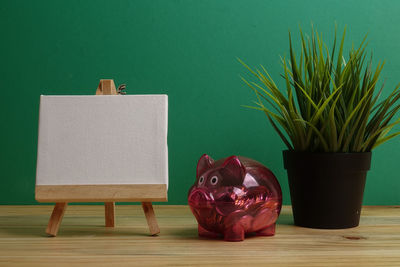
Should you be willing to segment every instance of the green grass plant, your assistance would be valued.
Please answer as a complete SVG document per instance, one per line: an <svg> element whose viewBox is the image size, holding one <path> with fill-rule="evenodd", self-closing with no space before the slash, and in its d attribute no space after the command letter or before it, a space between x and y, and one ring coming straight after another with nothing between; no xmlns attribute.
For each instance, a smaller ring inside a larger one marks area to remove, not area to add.
<svg viewBox="0 0 400 267"><path fill-rule="evenodd" d="M382 100L383 84L378 87L378 81L385 62L379 62L376 67L372 67L372 56L366 53L367 42L365 37L358 47L352 46L346 59L344 55L345 27L338 47L336 28L333 43L330 51L320 35L314 28L310 37L305 36L300 28L301 49L299 58L295 53L289 31L289 45L290 55L288 59L281 58L283 70L282 76L285 83L284 89L278 87L264 67L252 68L239 59L255 78L255 81L243 80L255 92L257 99L254 106L246 106L264 112L273 127L290 150L314 152L367 152L400 134L400 132L393 132L393 127L400 122L395 116L400 108L399 100L400 96L400 84L387 96Z"/></svg>

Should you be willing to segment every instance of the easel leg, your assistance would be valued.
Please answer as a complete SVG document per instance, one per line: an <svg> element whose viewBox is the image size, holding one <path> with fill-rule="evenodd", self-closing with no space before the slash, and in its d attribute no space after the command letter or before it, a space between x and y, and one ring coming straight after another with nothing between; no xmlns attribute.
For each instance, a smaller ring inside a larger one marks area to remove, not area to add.
<svg viewBox="0 0 400 267"><path fill-rule="evenodd" d="M47 234L52 237L55 237L57 234L62 220L68 203L64 202L66 203L56 203L50 218L49 221L46 231Z"/></svg>
<svg viewBox="0 0 400 267"><path fill-rule="evenodd" d="M105 226L108 227L114 227L115 225L115 202L106 202L105 205Z"/></svg>
<svg viewBox="0 0 400 267"><path fill-rule="evenodd" d="M156 235L160 232L155 215L152 204L151 202L142 202L142 207L144 211L145 215L149 228L151 235Z"/></svg>

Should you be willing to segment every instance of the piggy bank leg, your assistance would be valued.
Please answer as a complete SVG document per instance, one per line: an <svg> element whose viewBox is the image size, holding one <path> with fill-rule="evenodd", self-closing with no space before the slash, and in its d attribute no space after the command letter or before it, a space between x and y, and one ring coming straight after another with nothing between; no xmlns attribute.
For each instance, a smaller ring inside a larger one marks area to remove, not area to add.
<svg viewBox="0 0 400 267"><path fill-rule="evenodd" d="M217 238L218 236L218 234L213 232L211 232L205 229L199 224L198 225L198 235L202 237L213 238Z"/></svg>
<svg viewBox="0 0 400 267"><path fill-rule="evenodd" d="M233 226L227 229L224 233L224 240L227 241L234 241L232 242L239 241L243 241L245 237L245 231L243 227L240 223L238 223Z"/></svg>
<svg viewBox="0 0 400 267"><path fill-rule="evenodd" d="M246 230L250 229L252 220L253 218L252 216L248 215L247 216L245 212L235 212L228 216L228 217L225 222L227 228L226 229L224 233L224 240L227 241L243 241L245 237L245 234Z"/></svg>
<svg viewBox="0 0 400 267"><path fill-rule="evenodd" d="M256 232L257 235L260 236L271 236L275 235L275 223L273 223L273 224L267 227Z"/></svg>

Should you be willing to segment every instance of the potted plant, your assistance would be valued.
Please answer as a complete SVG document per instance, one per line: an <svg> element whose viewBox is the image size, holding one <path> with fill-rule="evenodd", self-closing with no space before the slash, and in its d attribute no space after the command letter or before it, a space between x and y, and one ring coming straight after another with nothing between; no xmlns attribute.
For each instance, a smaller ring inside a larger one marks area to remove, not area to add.
<svg viewBox="0 0 400 267"><path fill-rule="evenodd" d="M400 120L395 120L395 115L400 107L399 101L400 95L399 85L381 101L380 97L384 86L378 86L378 82L384 63L379 63L373 69L372 58L366 55L366 36L358 47L351 47L346 58L344 53L345 28L338 48L336 37L336 28L333 45L330 50L318 32L313 29L310 37L305 37L300 28L300 56L296 56L289 31L289 40L290 50L289 59L282 58L283 74L285 89L279 88L263 66L257 69L252 69L243 62L239 60L255 77L256 81L251 82L243 78L246 84L254 90L257 100L252 108L264 112L271 124L288 148L283 152L284 166L287 170L295 225L314 228L336 229L355 227L359 222L366 175L370 167L372 149L400 134L400 132L389 133Z"/></svg>

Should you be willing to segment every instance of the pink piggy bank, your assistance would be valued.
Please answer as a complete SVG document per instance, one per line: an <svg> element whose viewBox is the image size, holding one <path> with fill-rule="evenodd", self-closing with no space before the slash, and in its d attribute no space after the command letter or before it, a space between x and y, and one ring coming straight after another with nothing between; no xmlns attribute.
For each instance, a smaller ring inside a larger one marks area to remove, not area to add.
<svg viewBox="0 0 400 267"><path fill-rule="evenodd" d="M197 177L194 185L190 188L188 196L188 202L192 212L198 221L198 230L199 236L216 237L222 233L225 241L243 241L246 233L252 233L263 236L271 236L275 234L275 223L280 213L282 202L282 195L280 185L273 173L267 168L260 163L250 159L238 156L233 156L215 161L205 154L198 160L197 171Z"/></svg>

